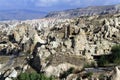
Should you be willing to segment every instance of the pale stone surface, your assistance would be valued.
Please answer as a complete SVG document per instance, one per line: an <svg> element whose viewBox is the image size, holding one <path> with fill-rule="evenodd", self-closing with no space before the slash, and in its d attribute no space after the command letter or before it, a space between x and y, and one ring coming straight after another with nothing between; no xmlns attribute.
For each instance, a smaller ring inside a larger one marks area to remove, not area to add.
<svg viewBox="0 0 120 80"><path fill-rule="evenodd" d="M69 49L72 47L72 41L69 39L64 41L65 46Z"/></svg>
<svg viewBox="0 0 120 80"><path fill-rule="evenodd" d="M23 39L22 39L21 43L28 43L26 42L30 39L24 35Z"/></svg>
<svg viewBox="0 0 120 80"><path fill-rule="evenodd" d="M85 48L87 45L87 41L85 33L81 28L79 35L78 34L75 38L75 45L74 49L77 55L78 54L79 55L80 53L81 55L81 53Z"/></svg>
<svg viewBox="0 0 120 80"><path fill-rule="evenodd" d="M51 41L53 42L50 42L50 44L52 47L53 48L57 48L59 46L59 42L55 41Z"/></svg>
<svg viewBox="0 0 120 80"><path fill-rule="evenodd" d="M48 66L45 70L47 76L51 76L52 75L58 77L60 76L60 72L61 73L68 70L68 69L72 67L77 67L74 65L72 65L68 63L62 63L64 64L60 64L57 66Z"/></svg>
<svg viewBox="0 0 120 80"><path fill-rule="evenodd" d="M115 67L114 73L113 74L111 80L120 80L120 69L119 71L118 67Z"/></svg>
<svg viewBox="0 0 120 80"><path fill-rule="evenodd" d="M68 80L76 80L77 79L77 75L73 74L69 74L71 75L67 75L69 76L65 79Z"/></svg>
<svg viewBox="0 0 120 80"><path fill-rule="evenodd" d="M14 69L9 76L9 77L14 78L16 78L18 74L18 72Z"/></svg>
<svg viewBox="0 0 120 80"><path fill-rule="evenodd" d="M14 37L17 42L20 42L20 38L21 40L19 33L15 31L14 33Z"/></svg>
<svg viewBox="0 0 120 80"><path fill-rule="evenodd" d="M6 78L4 79L6 80L12 80L12 79L8 77Z"/></svg>
<svg viewBox="0 0 120 80"><path fill-rule="evenodd" d="M39 37L37 33L36 33L33 38L34 44L36 44L38 42L42 44L46 43L46 41L41 39L40 36Z"/></svg>

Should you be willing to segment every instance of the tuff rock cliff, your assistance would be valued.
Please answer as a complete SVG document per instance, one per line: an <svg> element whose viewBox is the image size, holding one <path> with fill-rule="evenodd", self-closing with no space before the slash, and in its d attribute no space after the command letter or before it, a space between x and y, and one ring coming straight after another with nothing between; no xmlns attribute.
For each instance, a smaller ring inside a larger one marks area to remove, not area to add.
<svg viewBox="0 0 120 80"><path fill-rule="evenodd" d="M113 14L115 15L94 16L80 18L70 19L64 19L48 18L37 20L20 21L10 22L12 21L5 22L1 22L0 25L0 74L3 75L4 73L4 77L0 76L1 79L11 80L12 77L17 77L17 75L21 72L33 72L31 71L43 72L48 76L54 76L58 79L64 71L66 71L72 67L76 70L81 71L86 63L90 63L94 60L93 56L95 55L110 54L111 48L113 45L120 44L120 14ZM82 73L80 72L76 72L78 73L74 73L67 76L66 80L77 80L80 76L82 80ZM92 77L98 79L96 75ZM117 80L119 79L115 79L113 80ZM100 74L95 73L98 75Z"/></svg>

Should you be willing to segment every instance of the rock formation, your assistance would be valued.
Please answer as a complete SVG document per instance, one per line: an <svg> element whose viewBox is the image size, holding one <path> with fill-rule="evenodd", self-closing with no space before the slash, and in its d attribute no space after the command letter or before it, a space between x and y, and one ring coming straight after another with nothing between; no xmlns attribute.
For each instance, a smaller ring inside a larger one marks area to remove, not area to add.
<svg viewBox="0 0 120 80"><path fill-rule="evenodd" d="M10 24L10 22L4 22L1 24L0 31L0 55L5 56L4 60L1 56L0 65L0 70L1 74L4 74L8 76L7 79L13 77L14 77L20 73L18 72L30 72L30 70L37 71L38 73L42 71L46 73L46 75L50 76L52 75L57 77L57 79L60 75L60 74L72 67L81 71L85 64L86 63L91 63L91 61L94 61L93 56L96 55L110 54L111 48L112 46L116 44L120 44L120 14L117 14L113 15L93 16L80 18L70 19L63 19L49 18L37 20L31 20L18 22L14 22ZM72 77L73 76L76 80L77 75L73 75L78 73L72 73L67 79ZM10 75L6 74L10 72ZM15 75L11 74L15 73ZM116 80L118 79L113 79Z"/></svg>
<svg viewBox="0 0 120 80"><path fill-rule="evenodd" d="M118 67L115 67L114 73L113 74L111 78L111 80L119 80L120 78L120 69L119 71Z"/></svg>

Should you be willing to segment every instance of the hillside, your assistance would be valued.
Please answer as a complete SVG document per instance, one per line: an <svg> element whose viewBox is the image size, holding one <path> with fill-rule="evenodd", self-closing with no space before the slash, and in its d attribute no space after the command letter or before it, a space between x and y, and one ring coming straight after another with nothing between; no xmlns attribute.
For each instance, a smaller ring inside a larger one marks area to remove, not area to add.
<svg viewBox="0 0 120 80"><path fill-rule="evenodd" d="M46 12L43 12L39 10L29 10L25 9L13 10L0 10L0 21L13 20L30 20L34 19L47 18L65 18L63 19L68 18L75 18L83 16L87 16L98 15L110 14L119 13L120 11L120 4L116 4L118 5L114 5L100 6L91 6L84 8L71 9L67 10L59 11L48 12L50 13Z"/></svg>
<svg viewBox="0 0 120 80"><path fill-rule="evenodd" d="M47 13L46 12L31 10L26 10L20 9L22 10L0 10L0 21L13 20L27 20L36 19L43 18Z"/></svg>
<svg viewBox="0 0 120 80"><path fill-rule="evenodd" d="M90 6L86 8L80 8L67 10L61 11L50 12L48 15L46 15L47 18L51 17L52 18L74 18L82 16L88 16L97 15L112 14L120 12L120 4L116 4L118 5L114 5L100 6Z"/></svg>

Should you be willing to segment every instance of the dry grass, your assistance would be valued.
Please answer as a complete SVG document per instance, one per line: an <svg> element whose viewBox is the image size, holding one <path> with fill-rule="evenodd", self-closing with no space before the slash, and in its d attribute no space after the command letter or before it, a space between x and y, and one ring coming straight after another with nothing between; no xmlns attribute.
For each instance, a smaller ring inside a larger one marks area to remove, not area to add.
<svg viewBox="0 0 120 80"><path fill-rule="evenodd" d="M85 62L87 62L87 60L81 56L70 55L66 54L58 54L50 56L47 60L51 61L50 62L50 65L56 66L62 63L68 63L78 66L84 65Z"/></svg>
<svg viewBox="0 0 120 80"><path fill-rule="evenodd" d="M0 56L0 63L6 63L10 58L10 56Z"/></svg>

